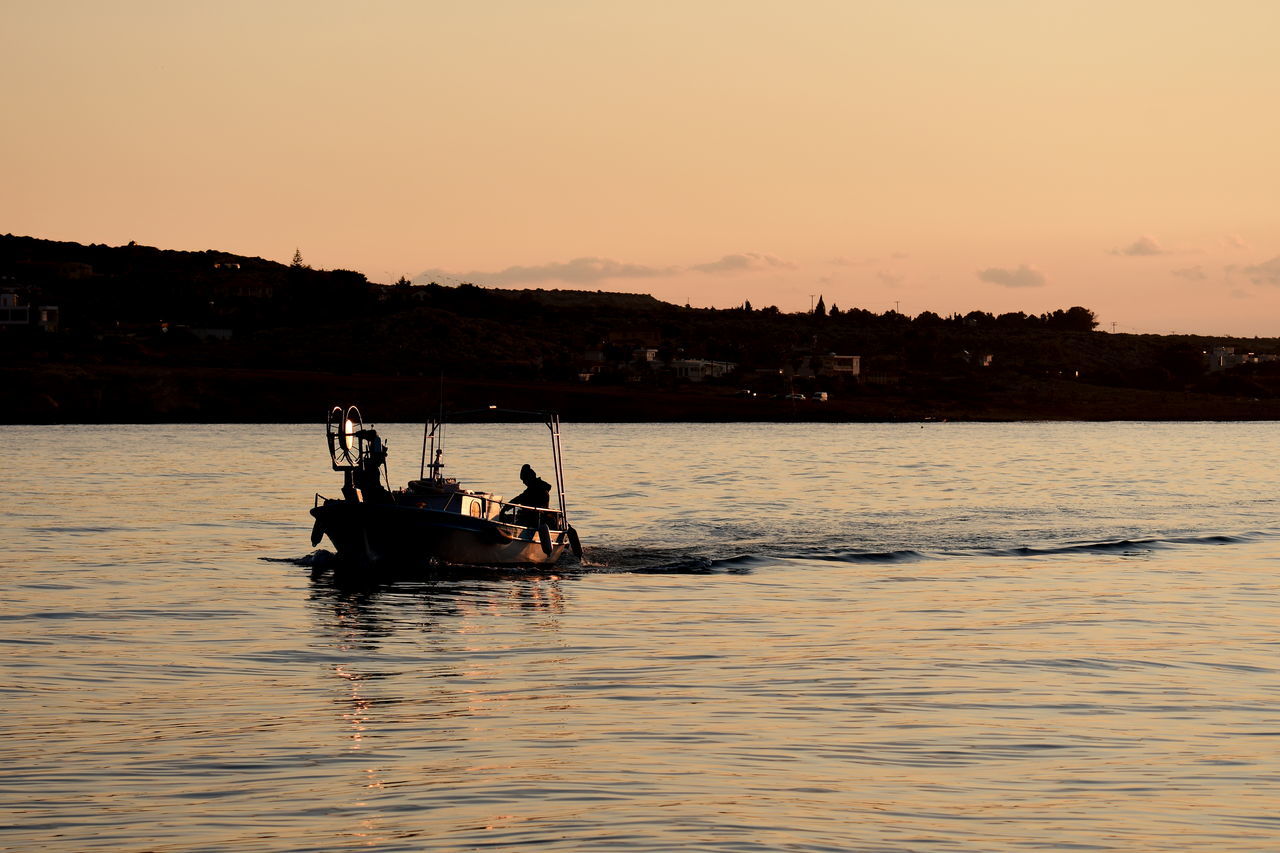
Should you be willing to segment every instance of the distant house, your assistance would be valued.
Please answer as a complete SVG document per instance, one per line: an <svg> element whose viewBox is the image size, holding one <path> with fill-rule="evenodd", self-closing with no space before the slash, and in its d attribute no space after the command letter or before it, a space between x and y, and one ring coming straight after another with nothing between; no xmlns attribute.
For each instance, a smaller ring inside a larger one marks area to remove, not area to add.
<svg viewBox="0 0 1280 853"><path fill-rule="evenodd" d="M829 353L818 357L817 375L831 377L857 377L861 375L861 356L853 355L838 355L834 353Z"/></svg>
<svg viewBox="0 0 1280 853"><path fill-rule="evenodd" d="M46 305L32 306L23 302L17 292L2 292L0 296L0 330L6 330L10 328L35 326L45 332L56 332L59 326L60 314L58 306Z"/></svg>
<svg viewBox="0 0 1280 853"><path fill-rule="evenodd" d="M1207 363L1207 367L1210 372L1220 371L1246 364L1270 363L1280 361L1280 355L1268 353L1257 354L1252 352L1242 353L1237 353L1235 347L1224 346L1222 347L1215 347L1204 353Z"/></svg>
<svg viewBox="0 0 1280 853"><path fill-rule="evenodd" d="M0 293L0 326L27 326L30 322L30 307L19 302L17 293Z"/></svg>
<svg viewBox="0 0 1280 853"><path fill-rule="evenodd" d="M708 378L720 378L734 371L737 367L737 363L692 359L672 360L670 365L677 378L687 380L691 382L700 382Z"/></svg>
<svg viewBox="0 0 1280 853"><path fill-rule="evenodd" d="M58 306L51 306L43 305L37 307L37 312L36 323L43 331L50 332L54 332L58 331L60 319L60 312Z"/></svg>
<svg viewBox="0 0 1280 853"><path fill-rule="evenodd" d="M1205 353L1207 360L1207 366L1209 371L1218 371L1233 367L1241 363L1237 358L1234 347L1215 347Z"/></svg>

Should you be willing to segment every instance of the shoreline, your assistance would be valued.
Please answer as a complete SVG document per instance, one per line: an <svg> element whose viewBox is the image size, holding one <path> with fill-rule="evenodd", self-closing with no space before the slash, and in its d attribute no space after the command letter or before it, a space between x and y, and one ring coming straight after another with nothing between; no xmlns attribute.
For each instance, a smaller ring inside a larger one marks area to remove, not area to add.
<svg viewBox="0 0 1280 853"><path fill-rule="evenodd" d="M445 379L444 406L451 410L492 406L527 410L556 409L565 423L729 423L1076 422L1280 421L1280 399L1235 397L1183 391L1158 391L1089 385L1077 381L1004 376L982 384L962 379L921 389L857 386L827 402L738 397L729 389L694 384L666 390L618 385L513 382L488 379ZM189 366L79 365L63 364L0 368L0 424L304 423L322 421L331 406L357 404L370 422L421 423L441 406L439 378Z"/></svg>

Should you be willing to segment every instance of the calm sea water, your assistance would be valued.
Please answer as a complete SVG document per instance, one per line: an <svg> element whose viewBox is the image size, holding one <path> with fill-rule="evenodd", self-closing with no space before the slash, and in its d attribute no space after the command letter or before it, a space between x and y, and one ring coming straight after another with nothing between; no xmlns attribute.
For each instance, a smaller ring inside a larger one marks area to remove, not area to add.
<svg viewBox="0 0 1280 853"><path fill-rule="evenodd" d="M165 851L500 850L738 851L1280 850L1280 427L1273 424L1117 424L1014 424L565 426L567 485L586 560L554 573L468 576L351 590L319 571L308 540L313 492L337 493L318 426L7 427L0 622L0 849ZM544 427L452 427L449 475L512 495L520 462L546 460ZM419 427L388 425L393 481L416 476Z"/></svg>

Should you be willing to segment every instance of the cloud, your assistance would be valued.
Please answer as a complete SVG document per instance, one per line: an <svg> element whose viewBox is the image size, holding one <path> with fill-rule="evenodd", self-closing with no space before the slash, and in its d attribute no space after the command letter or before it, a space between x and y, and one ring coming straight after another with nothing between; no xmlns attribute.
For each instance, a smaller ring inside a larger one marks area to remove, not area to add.
<svg viewBox="0 0 1280 853"><path fill-rule="evenodd" d="M674 267L656 267L626 263L600 257L583 257L564 262L555 262L537 266L513 266L497 271L476 271L465 273L449 273L439 269L426 270L414 277L414 281L457 280L481 283L488 285L526 284L555 281L579 284L589 284L607 279L628 278L648 278L667 275L679 270Z"/></svg>
<svg viewBox="0 0 1280 853"><path fill-rule="evenodd" d="M889 287L896 287L904 281L905 276L884 271L877 272L877 276L881 283Z"/></svg>
<svg viewBox="0 0 1280 853"><path fill-rule="evenodd" d="M414 282L471 282L487 286L534 284L552 281L580 285L588 285L611 279L632 279L662 277L693 271L717 275L773 269L795 269L796 265L772 255L754 253L729 254L716 261L686 266L654 266L622 262L602 257L579 257L566 262L555 262L532 266L518 265L495 271L450 272L442 269L427 269L414 276Z"/></svg>
<svg viewBox="0 0 1280 853"><path fill-rule="evenodd" d="M1140 237L1128 246L1111 250L1113 254L1127 256L1151 256L1169 254L1155 238L1149 235L1145 235Z"/></svg>
<svg viewBox="0 0 1280 853"><path fill-rule="evenodd" d="M1228 248L1245 249L1249 248L1249 244L1238 234L1224 236L1223 242Z"/></svg>
<svg viewBox="0 0 1280 853"><path fill-rule="evenodd" d="M688 270L712 274L731 273L745 271L755 271L767 269L795 269L796 265L771 255L751 253L725 255L717 261L689 266Z"/></svg>
<svg viewBox="0 0 1280 853"><path fill-rule="evenodd" d="M1202 265L1196 265L1180 269L1172 270L1173 275L1193 281L1204 281L1207 277Z"/></svg>
<svg viewBox="0 0 1280 853"><path fill-rule="evenodd" d="M1019 288L1028 287L1038 287L1046 284L1046 276L1034 267L1023 264L1016 269L994 268L988 268L977 272L978 277L984 281L1007 287Z"/></svg>
<svg viewBox="0 0 1280 853"><path fill-rule="evenodd" d="M1273 285L1280 286L1280 255L1260 264L1242 267L1241 271L1247 275L1252 283L1262 285Z"/></svg>

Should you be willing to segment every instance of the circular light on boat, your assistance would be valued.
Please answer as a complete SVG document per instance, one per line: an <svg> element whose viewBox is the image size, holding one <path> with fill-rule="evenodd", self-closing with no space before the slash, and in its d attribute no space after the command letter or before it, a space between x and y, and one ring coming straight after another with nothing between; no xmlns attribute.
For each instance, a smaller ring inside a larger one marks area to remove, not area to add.
<svg viewBox="0 0 1280 853"><path fill-rule="evenodd" d="M342 440L344 448L349 451L354 450L356 426L352 420L346 419L344 423L342 435Z"/></svg>

